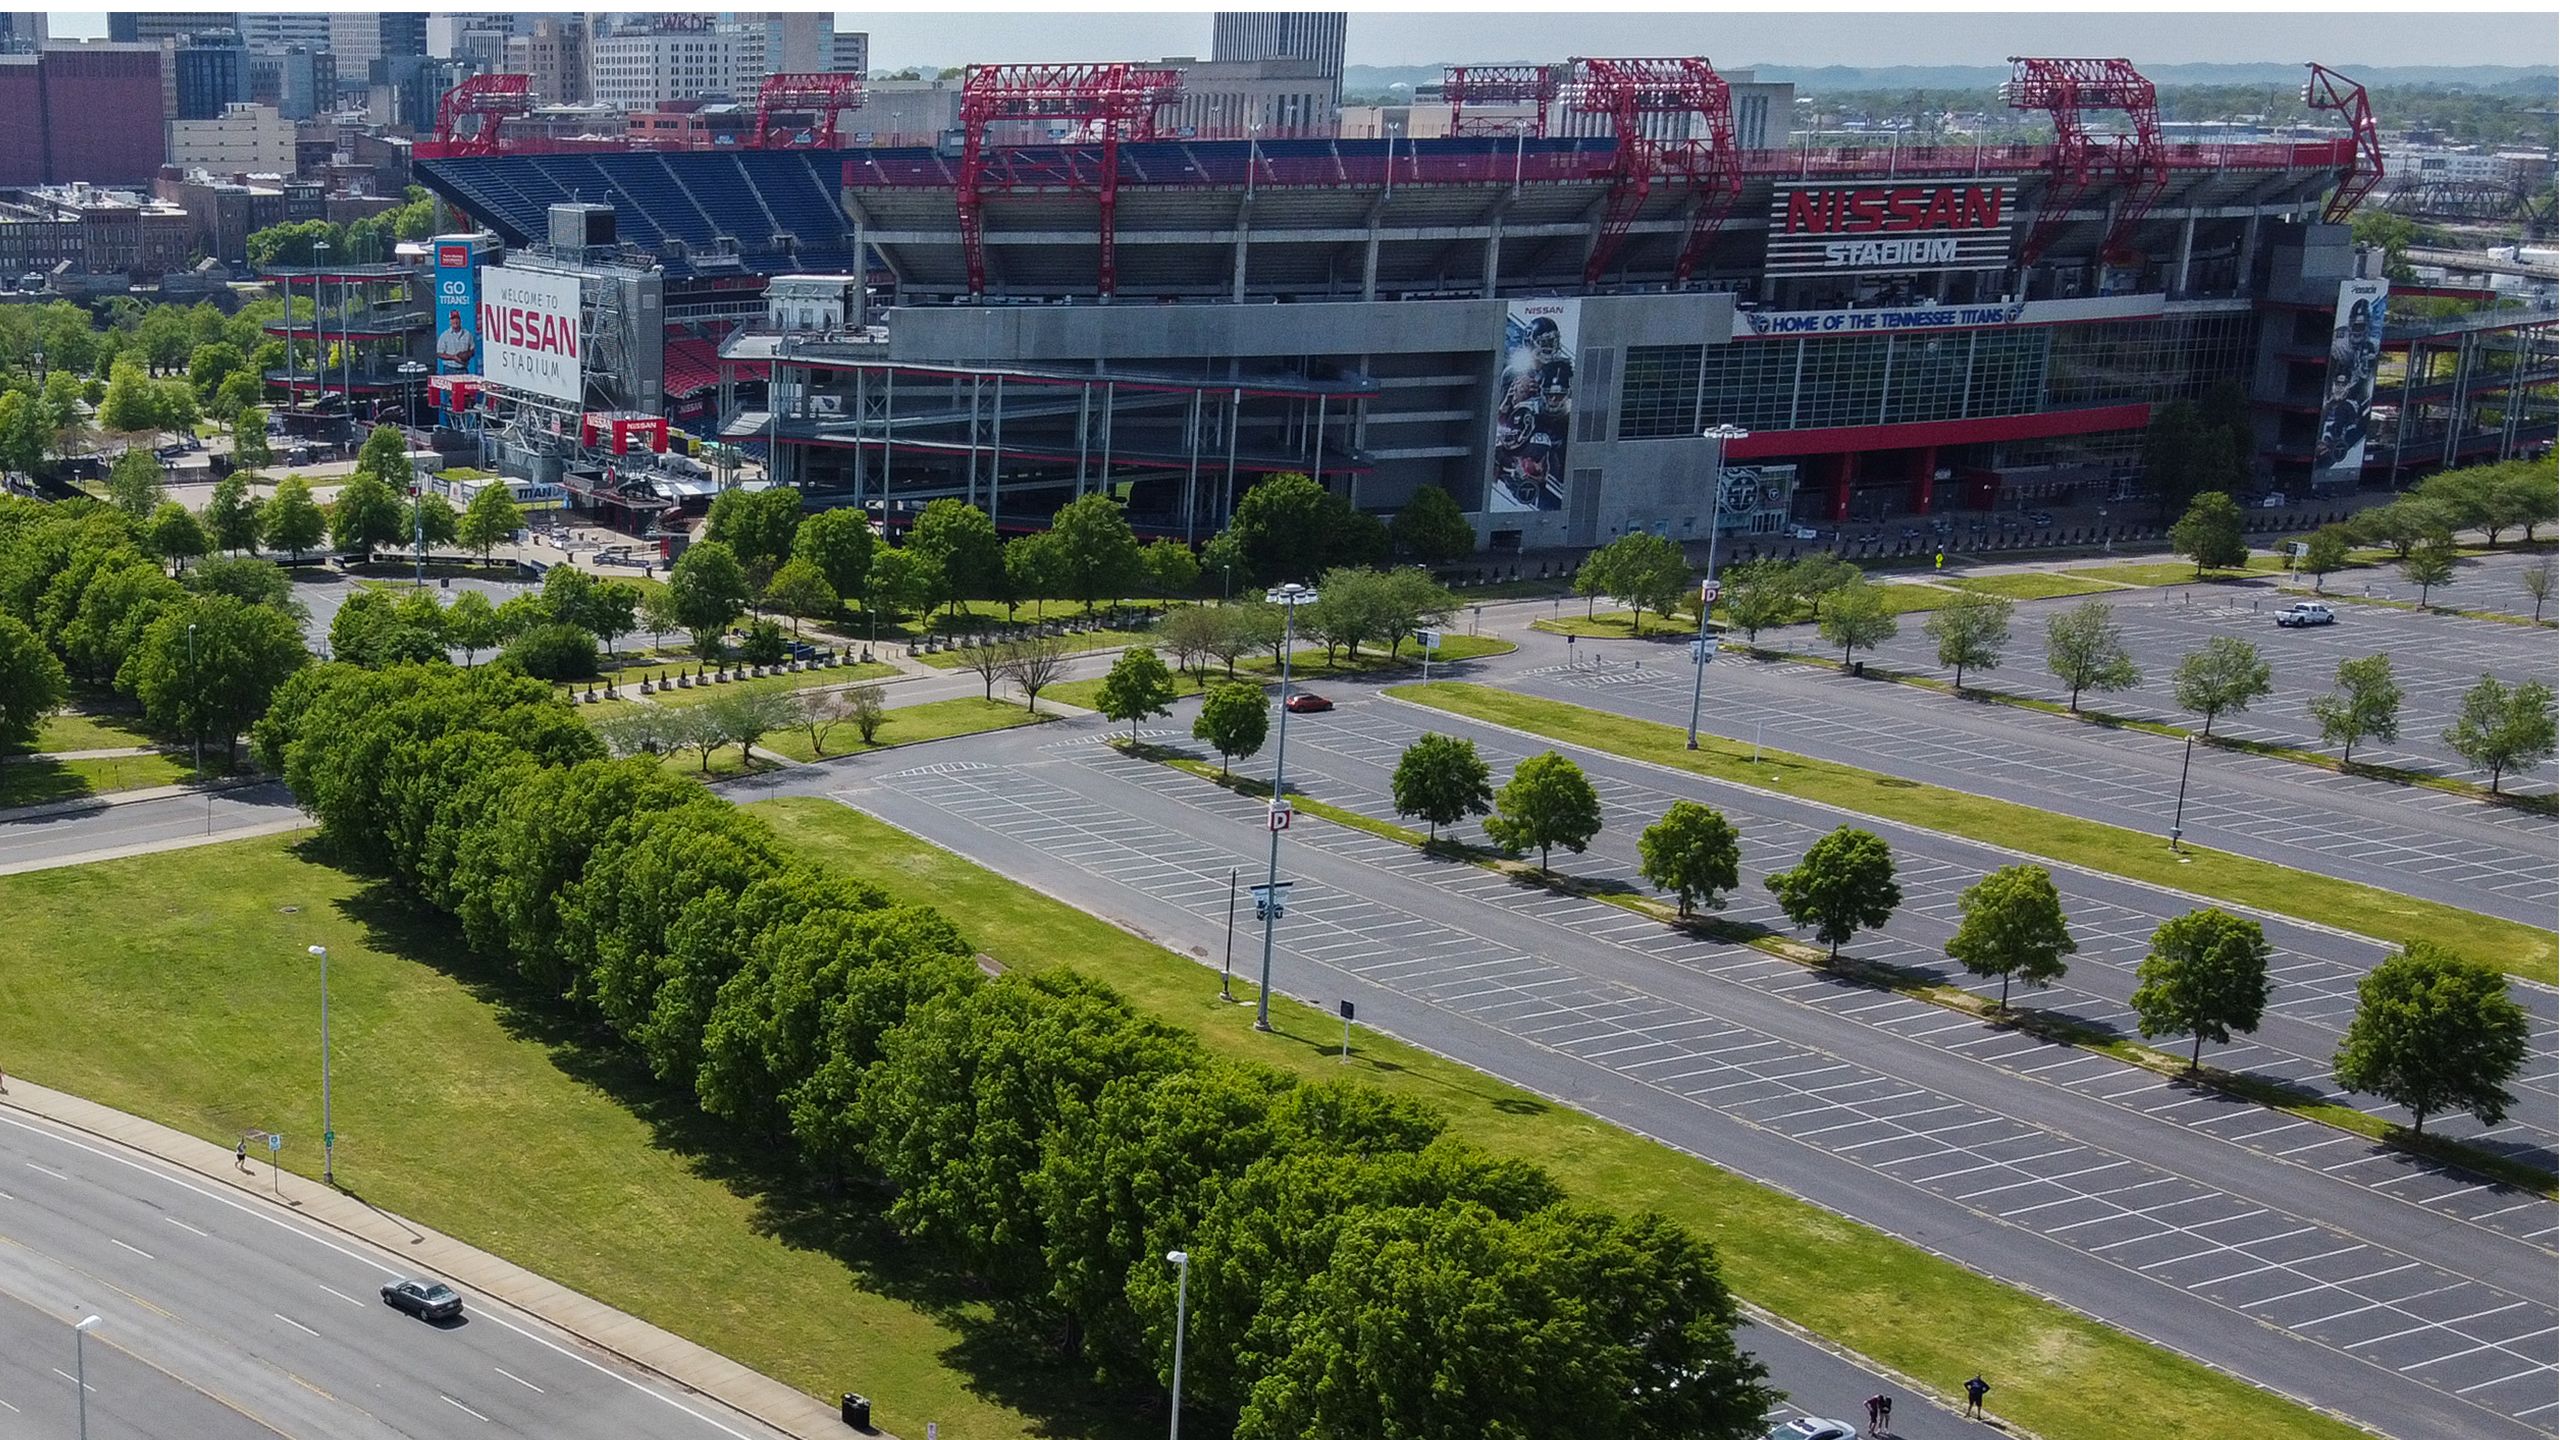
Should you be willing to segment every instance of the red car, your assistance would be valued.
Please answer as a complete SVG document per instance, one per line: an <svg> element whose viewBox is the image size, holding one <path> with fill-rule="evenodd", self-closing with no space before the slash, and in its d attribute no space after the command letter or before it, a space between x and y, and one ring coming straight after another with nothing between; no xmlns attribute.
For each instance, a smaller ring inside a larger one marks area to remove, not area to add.
<svg viewBox="0 0 2560 1440"><path fill-rule="evenodd" d="M1291 694L1284 703L1286 709L1294 713L1318 713L1330 711L1335 707L1330 700L1311 692L1298 691Z"/></svg>

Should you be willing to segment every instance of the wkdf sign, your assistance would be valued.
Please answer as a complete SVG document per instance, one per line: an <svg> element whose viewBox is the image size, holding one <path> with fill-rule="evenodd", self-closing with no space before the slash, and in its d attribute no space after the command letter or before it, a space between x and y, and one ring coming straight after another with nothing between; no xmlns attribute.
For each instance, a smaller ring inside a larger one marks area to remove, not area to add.
<svg viewBox="0 0 2560 1440"><path fill-rule="evenodd" d="M1999 270L2008 265L2016 196L2014 184L2004 181L1962 180L1937 182L1777 187L1773 193L1765 268L1769 273L1848 273L1931 270Z"/></svg>
<svg viewBox="0 0 2560 1440"><path fill-rule="evenodd" d="M582 357L584 352L579 281L575 276L488 266L481 271L480 330L482 373L488 381L576 404L583 399Z"/></svg>

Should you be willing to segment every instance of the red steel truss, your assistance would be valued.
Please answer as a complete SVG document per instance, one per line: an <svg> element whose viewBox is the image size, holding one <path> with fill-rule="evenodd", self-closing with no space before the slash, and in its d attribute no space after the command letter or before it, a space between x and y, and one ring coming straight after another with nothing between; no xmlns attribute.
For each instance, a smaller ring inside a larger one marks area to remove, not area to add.
<svg viewBox="0 0 2560 1440"><path fill-rule="evenodd" d="M1682 178L1693 197L1687 234L1673 268L1674 284L1687 282L1741 188L1740 156L1736 148L1729 86L1703 58L1637 59L1576 58L1562 95L1576 108L1608 115L1617 143L1608 173L1611 185L1594 248L1586 266L1586 283L1596 284L1604 276L1657 179Z"/></svg>
<svg viewBox="0 0 2560 1440"><path fill-rule="evenodd" d="M972 298L984 294L985 250L981 208L986 191L1045 185L1093 186L1099 205L1099 294L1109 298L1115 287L1115 210L1120 142L1155 139L1157 113L1181 99L1181 76L1179 70L1117 63L969 66L963 81L959 118L964 137L957 201ZM1070 121L1076 132L1065 145L1041 152L1036 161L1013 148L990 146L990 129L1001 122ZM1098 162L1088 174L1082 142L1099 141Z"/></svg>
<svg viewBox="0 0 2560 1440"><path fill-rule="evenodd" d="M2310 108L2336 110L2346 118L2355 146L2354 160L2342 176L2326 207L2323 220L2331 224L2345 223L2360 202L2382 183L2385 171L2376 122L2363 86L2313 61L2307 65L2312 74L2303 89L2303 100Z"/></svg>
<svg viewBox="0 0 2560 1440"><path fill-rule="evenodd" d="M1535 109L1534 134L1542 138L1547 134L1550 111L1563 86L1559 68L1551 65L1495 65L1487 66L1446 66L1441 94L1451 107L1451 135L1509 134L1514 119L1466 115L1467 105L1534 105Z"/></svg>
<svg viewBox="0 0 2560 1440"><path fill-rule="evenodd" d="M860 108L868 97L861 79L849 74L777 73L767 76L759 90L753 143L760 148L838 148L840 114ZM811 123L797 126L783 117L808 114Z"/></svg>
<svg viewBox="0 0 2560 1440"><path fill-rule="evenodd" d="M451 156L496 155L501 147L501 126L506 119L527 115L531 107L529 74L487 73L470 76L449 90L439 100L435 138L441 154ZM478 125L469 134L462 133L461 124L466 117L477 117Z"/></svg>
<svg viewBox="0 0 2560 1440"><path fill-rule="evenodd" d="M2049 111L2057 139L2051 179L2022 252L2022 264L2032 264L2058 236L2067 214L2101 180L2121 186L2122 195L2100 252L2103 257L2123 253L2124 243L2167 186L2168 173L2154 86L2124 59L2066 59L2010 57L2013 73L2002 89L2011 109ZM2085 110L2121 110L2133 124L2133 133L2098 136L2086 128Z"/></svg>

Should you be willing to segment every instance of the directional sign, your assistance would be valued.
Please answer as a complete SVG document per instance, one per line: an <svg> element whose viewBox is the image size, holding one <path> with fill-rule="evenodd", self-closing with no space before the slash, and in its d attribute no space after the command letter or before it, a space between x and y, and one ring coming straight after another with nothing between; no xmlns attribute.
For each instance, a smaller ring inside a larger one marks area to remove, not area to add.
<svg viewBox="0 0 2560 1440"><path fill-rule="evenodd" d="M1347 1021L1356 1019L1354 1002L1347 1000L1339 1001L1339 1013L1341 1018Z"/></svg>
<svg viewBox="0 0 2560 1440"><path fill-rule="evenodd" d="M1442 641L1441 632L1434 630L1422 630L1416 632L1417 641L1425 652L1435 651L1440 648Z"/></svg>
<svg viewBox="0 0 2560 1440"><path fill-rule="evenodd" d="M1720 641L1715 636L1692 641L1692 651L1693 663L1704 664L1711 662L1720 646Z"/></svg>
<svg viewBox="0 0 2560 1440"><path fill-rule="evenodd" d="M1722 585L1719 581L1708 580L1701 583L1701 593L1703 602L1709 605L1714 604L1720 597Z"/></svg>
<svg viewBox="0 0 2560 1440"><path fill-rule="evenodd" d="M1283 800L1273 802L1267 812L1267 829L1275 833L1288 830L1293 812L1289 803Z"/></svg>
<svg viewBox="0 0 2560 1440"><path fill-rule="evenodd" d="M272 1153L279 1151L284 1139L280 1134L271 1133L266 1137L268 1147Z"/></svg>

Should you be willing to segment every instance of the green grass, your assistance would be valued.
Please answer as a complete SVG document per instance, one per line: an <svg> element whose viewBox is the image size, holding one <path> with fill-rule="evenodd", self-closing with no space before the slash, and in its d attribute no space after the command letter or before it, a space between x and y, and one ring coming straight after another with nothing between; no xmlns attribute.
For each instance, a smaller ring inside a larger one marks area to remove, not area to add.
<svg viewBox="0 0 2560 1440"><path fill-rule="evenodd" d="M725 694L770 691L784 693L884 678L900 673L896 665L874 662L795 672L659 692L649 697L649 702L674 707L700 704ZM609 703L600 702L585 713L609 714L642 702L636 698L638 682L660 671L638 666L624 676L620 682L631 699ZM689 667L664 667L669 673Z"/></svg>
<svg viewBox="0 0 2560 1440"><path fill-rule="evenodd" d="M1681 728L1454 681L1395 687L1390 696L1571 743L1965 837L2070 864L2346 929L2391 942L2422 935L2516 976L2548 984L2560 979L2560 940L2549 931L2254 859L2196 847L2176 856L2154 835L1765 748L1755 763L1747 746L1702 734L1698 752L1687 751Z"/></svg>
<svg viewBox="0 0 2560 1440"><path fill-rule="evenodd" d="M155 743L154 738L142 728L139 717L128 714L105 714L66 710L48 717L38 731L36 753L55 753L143 746Z"/></svg>
<svg viewBox="0 0 2560 1440"><path fill-rule="evenodd" d="M1075 654L1121 647L1141 642L1148 638L1145 632L1114 629L1103 629L1057 637L1067 643L1068 653ZM919 662L935 669L954 670L968 668L976 652L975 647L964 649L943 651L917 656Z"/></svg>
<svg viewBox="0 0 2560 1440"><path fill-rule="evenodd" d="M1419 673L1422 662L1408 640L1393 660L1378 651L1368 650L1325 664L1321 649L1302 648L1292 652L1292 679L1299 684L1395 670ZM1514 652L1516 643L1491 636L1446 635L1432 662L1435 666ZM1100 677L1066 682L1043 689L1043 698L1092 710L1103 682ZM1177 698L1193 696L1226 681L1224 667L1212 661L1203 676L1186 671L1174 671ZM1278 679L1278 668L1268 655L1238 658L1237 681L1272 684Z"/></svg>
<svg viewBox="0 0 2560 1440"><path fill-rule="evenodd" d="M0 763L0 809L101 796L115 792L181 783L193 774L183 757L155 754L142 756L63 761L40 755Z"/></svg>
<svg viewBox="0 0 2560 1440"><path fill-rule="evenodd" d="M1884 599L1887 613L1896 615L1934 611L1960 599L1959 593L1932 582L1892 582L1874 586Z"/></svg>
<svg viewBox="0 0 2560 1440"><path fill-rule="evenodd" d="M13 944L0 948L0 1049L12 1074L156 1120L226 1148L247 1128L283 1132L286 1168L317 1175L319 1113L311 1077L314 992L305 946L329 946L338 1176L367 1200L449 1233L821 1397L855 1386L875 1397L882 1426L915 1437L934 1419L948 1436L1138 1438L1137 1409L1040 1360L965 1290L886 1236L871 1197L815 1195L769 1177L758 1145L699 1113L689 1087L662 1086L618 1044L562 1016L557 1003L467 955L456 934L363 880L316 862L310 845L272 837L0 879L0 911L12 916ZM98 1044L107 1034L151 1037L149 1044Z"/></svg>
<svg viewBox="0 0 2560 1440"><path fill-rule="evenodd" d="M1179 955L826 800L779 800L749 807L810 856L881 886L900 899L932 903L953 914L977 946L1013 969L1074 968L1106 980L1148 1015L1192 1032L1215 1054L1252 1058L1316 1080L1351 1074L1445 1110L1455 1133L1497 1154L1535 1160L1588 1203L1663 1211L1717 1244L1725 1274L1740 1295L1905 1373L1946 1383L1978 1369L2004 1377L2002 1415L2052 1440L2123 1436L2349 1440L2361 1432L1809 1204L1375 1032L1358 1033L1349 1067L1335 1059L1341 1030L1329 1014L1274 996L1274 1035L1253 1032L1249 1006L1220 1001L1210 954Z"/></svg>
<svg viewBox="0 0 2560 1440"><path fill-rule="evenodd" d="M1961 576L1948 579L1945 583L1963 590L2015 600L2058 598L2108 592L2118 587L2096 581L2045 572L2013 572L1983 576Z"/></svg>
<svg viewBox="0 0 2560 1440"><path fill-rule="evenodd" d="M2164 587L2251 578L2284 571L2284 560L2279 556L2252 554L2245 570L2208 570L2200 577L2192 561L2177 560L2084 566L2063 569L2061 575L2098 580L2111 580L2123 585L2147 587Z"/></svg>
<svg viewBox="0 0 2560 1440"><path fill-rule="evenodd" d="M702 756L692 752L666 757L662 767L677 773L721 779L773 769L772 756L807 762L1043 722L1050 717L1035 714L1018 703L964 697L887 710L873 743L866 745L849 721L828 730L824 757L816 753L805 728L776 731L757 741L754 772L746 766L742 752L733 744L711 755L706 769Z"/></svg>
<svg viewBox="0 0 2560 1440"><path fill-rule="evenodd" d="M1582 616L1563 616L1533 621L1531 628L1550 633L1586 638L1623 639L1660 636L1666 638L1695 634L1695 620L1667 619L1649 612L1639 614L1621 609L1606 609Z"/></svg>

